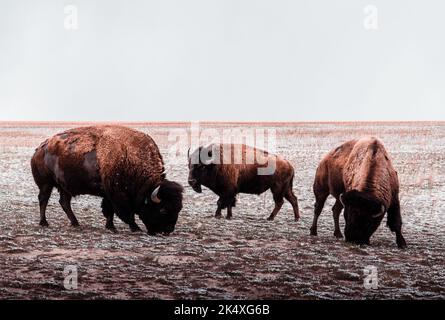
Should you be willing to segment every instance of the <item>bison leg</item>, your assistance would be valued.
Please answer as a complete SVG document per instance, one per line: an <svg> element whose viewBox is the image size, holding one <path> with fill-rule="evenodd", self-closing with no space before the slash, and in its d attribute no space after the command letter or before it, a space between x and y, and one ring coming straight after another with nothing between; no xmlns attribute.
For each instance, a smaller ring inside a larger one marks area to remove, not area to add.
<svg viewBox="0 0 445 320"><path fill-rule="evenodd" d="M128 216L124 218L125 217L120 217L123 222L129 225L130 231L133 232L137 232L142 231L140 227L136 224L134 215L130 216Z"/></svg>
<svg viewBox="0 0 445 320"><path fill-rule="evenodd" d="M76 227L79 226L77 219L74 214L71 207L71 202L72 196L66 192L62 190L60 190L60 197L59 202L62 208L66 214L70 221L72 226Z"/></svg>
<svg viewBox="0 0 445 320"><path fill-rule="evenodd" d="M114 211L119 218L125 223L129 225L131 232L141 231L140 227L136 224L135 219L135 215L132 209L128 204L129 200L126 195L119 193L111 194L109 198L114 200L112 202Z"/></svg>
<svg viewBox="0 0 445 320"><path fill-rule="evenodd" d="M226 219L230 220L232 217L232 208L235 206L236 202L236 198L233 198L230 205L228 205L227 210L227 214Z"/></svg>
<svg viewBox="0 0 445 320"><path fill-rule="evenodd" d="M335 228L334 235L334 236L338 238L342 238L343 236L340 229L339 222L339 217L343 208L343 206L339 200L337 200L332 208L334 223Z"/></svg>
<svg viewBox="0 0 445 320"><path fill-rule="evenodd" d="M222 196L218 199L217 204L217 209L215 213L215 218L219 218L218 219L222 217L221 211L226 208L227 208L227 219L231 219L232 215L232 208L235 204L236 200L234 196L226 196L222 197Z"/></svg>
<svg viewBox="0 0 445 320"><path fill-rule="evenodd" d="M284 196L286 200L290 202L293 208L295 221L298 221L300 217L299 213L298 200L294 193L293 194L292 186L292 184L288 189Z"/></svg>
<svg viewBox="0 0 445 320"><path fill-rule="evenodd" d="M48 223L46 219L46 211L47 205L53 189L53 185L44 185L44 186L40 188L39 195L38 195L40 211L40 220L39 225L42 226L47 227Z"/></svg>
<svg viewBox="0 0 445 320"><path fill-rule="evenodd" d="M136 224L135 220L135 216L134 214L130 216L129 225L131 231L133 232L137 232L142 231L140 227Z"/></svg>
<svg viewBox="0 0 445 320"><path fill-rule="evenodd" d="M130 228L131 231L134 232L142 231L135 221L135 215L133 214L131 209L125 206L118 206L117 205L116 210L118 216L123 222L128 224Z"/></svg>
<svg viewBox="0 0 445 320"><path fill-rule="evenodd" d="M123 221L129 225L131 232L137 232L142 231L135 221L135 215L129 212L127 213L121 213L119 216L122 220Z"/></svg>
<svg viewBox="0 0 445 320"><path fill-rule="evenodd" d="M318 235L317 234L317 225L319 216L323 210L324 204L329 194L330 193L322 193L324 194L316 195L316 201L314 211L313 223L310 229L310 234L314 236Z"/></svg>
<svg viewBox="0 0 445 320"><path fill-rule="evenodd" d="M390 229L391 231L396 233L396 242L399 248L405 248L406 246L406 242L402 234L401 227L402 229L402 219L400 209L400 204L398 198L393 205L389 207L387 214L387 225Z"/></svg>
<svg viewBox="0 0 445 320"><path fill-rule="evenodd" d="M222 202L221 197L219 200L218 198L217 205L217 209L215 213L215 218L220 219L222 215L221 213L223 206L222 207Z"/></svg>
<svg viewBox="0 0 445 320"><path fill-rule="evenodd" d="M273 197L275 204L275 206L272 212L268 218L266 219L269 221L273 221L276 216L278 212L281 208L284 202L283 197L283 193L273 188L271 188L272 194L273 192Z"/></svg>
<svg viewBox="0 0 445 320"><path fill-rule="evenodd" d="M142 231L135 221L135 217L134 214L129 214L125 215L119 214L119 216L123 222L129 225L131 232L137 232Z"/></svg>
<svg viewBox="0 0 445 320"><path fill-rule="evenodd" d="M117 232L116 228L115 228L113 219L114 217L114 210L112 205L107 199L103 198L101 206L102 208L103 215L104 215L106 219L106 223L105 228L114 232Z"/></svg>

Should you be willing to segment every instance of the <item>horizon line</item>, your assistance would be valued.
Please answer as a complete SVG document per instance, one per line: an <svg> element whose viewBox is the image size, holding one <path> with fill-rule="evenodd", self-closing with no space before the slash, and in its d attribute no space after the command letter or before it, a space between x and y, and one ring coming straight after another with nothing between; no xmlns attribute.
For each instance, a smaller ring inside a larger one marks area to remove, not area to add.
<svg viewBox="0 0 445 320"><path fill-rule="evenodd" d="M321 121L226 121L222 120L212 121L207 120L201 121L120 121L116 120L110 121L85 121L55 120L0 120L0 126L17 125L22 126L26 125L31 126L54 125L99 125L114 124L134 126L154 125L159 126L187 125L191 123L200 123L206 125L218 124L255 125L291 125L324 124L413 124L417 123L422 124L445 124L445 120L343 120Z"/></svg>
<svg viewBox="0 0 445 320"><path fill-rule="evenodd" d="M287 123L291 124L306 123L313 123L317 124L322 123L392 123L445 123L445 119L443 120L318 120L302 120L288 121L290 120L283 121L275 120L277 121L270 120L266 121L250 120L238 120L234 121L230 120L157 120L153 121L129 120L0 120L0 124L18 123L31 124L37 124L46 123L59 124L82 123L115 123L138 124L145 124L149 123L158 124L174 124L197 123L203 123L208 124L219 123L223 124L227 123L244 124L242 123L251 124L278 124Z"/></svg>

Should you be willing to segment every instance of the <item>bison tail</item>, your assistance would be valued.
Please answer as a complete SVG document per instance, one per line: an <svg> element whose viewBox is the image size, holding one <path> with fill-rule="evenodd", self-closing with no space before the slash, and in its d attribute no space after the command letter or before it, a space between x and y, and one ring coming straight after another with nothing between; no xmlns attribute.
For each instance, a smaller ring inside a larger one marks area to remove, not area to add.
<svg viewBox="0 0 445 320"><path fill-rule="evenodd" d="M44 153L43 149L41 147L37 148L37 149L30 162L32 175L33 175L34 180L39 187L46 184L50 182L51 178L47 171L45 167L44 160Z"/></svg>
<svg viewBox="0 0 445 320"><path fill-rule="evenodd" d="M291 188L292 190L294 177L295 175L295 171L292 165L290 166L291 168L290 179L289 184L289 188Z"/></svg>

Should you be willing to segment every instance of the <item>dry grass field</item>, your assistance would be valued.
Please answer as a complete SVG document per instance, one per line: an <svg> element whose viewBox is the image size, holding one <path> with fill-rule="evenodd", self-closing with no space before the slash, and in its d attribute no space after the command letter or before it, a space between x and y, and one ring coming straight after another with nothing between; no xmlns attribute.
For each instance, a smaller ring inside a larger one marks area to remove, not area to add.
<svg viewBox="0 0 445 320"><path fill-rule="evenodd" d="M117 234L105 230L99 199L87 196L74 199L72 207L82 227L72 228L58 203L58 196L55 190L47 210L49 228L39 228L37 189L32 178L29 162L36 146L47 137L78 124L70 123L53 124L43 123L0 123L0 299L11 299L220 299L445 299L445 123L278 123L248 124L208 123L202 127L217 129L257 127L277 130L277 152L291 161L296 169L294 190L299 199L302 220L294 222L290 204L286 202L274 222L265 221L273 207L272 194L268 192L259 196L241 194L232 220L213 218L217 197L207 188L199 195L187 186L187 145L177 162L168 158L170 144L168 136L174 128L187 128L187 124L174 123L154 124L128 124L151 135L158 144L167 164L168 177L185 185L184 208L180 215L175 232L169 236L150 236L145 233L131 233L125 224L116 218ZM335 238L331 209L332 199L328 201L319 220L318 237L310 237L309 230L313 215L312 183L318 162L325 153L347 140L372 134L382 139L400 176L403 228L409 249L398 250L394 236L385 225L386 218L372 238L370 246L351 245ZM77 265L79 279L78 290L66 290L63 285L63 270L68 265ZM364 269L369 265L378 269L378 289L364 288Z"/></svg>

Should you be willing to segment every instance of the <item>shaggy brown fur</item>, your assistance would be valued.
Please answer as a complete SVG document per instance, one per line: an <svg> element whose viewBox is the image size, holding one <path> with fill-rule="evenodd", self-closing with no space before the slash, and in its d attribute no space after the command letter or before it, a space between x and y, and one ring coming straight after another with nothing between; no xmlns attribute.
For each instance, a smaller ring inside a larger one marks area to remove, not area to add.
<svg viewBox="0 0 445 320"><path fill-rule="evenodd" d="M31 161L32 172L36 183L40 189L39 198L41 214L41 225L47 225L45 214L46 206L53 187L58 188L60 195L60 203L70 220L72 225L77 226L78 222L71 209L70 202L72 197L83 194L90 194L103 198L102 208L107 220L106 227L114 230L113 218L114 212L125 222L129 224L133 231L140 230L134 220L134 213L139 215L149 231L158 232L162 230L153 230L153 225L157 225L160 220L169 220L170 227L165 226L165 231L172 228L171 224L176 222L177 214L182 206L182 188L178 185L165 179L163 160L155 143L152 138L145 134L132 129L120 126L97 126L76 128L58 134L42 143L37 149ZM173 204L165 200L158 204L151 201L150 195L159 185L158 194L162 193L174 203L170 218L158 217L158 211Z"/></svg>
<svg viewBox="0 0 445 320"><path fill-rule="evenodd" d="M245 145L229 144L215 144L205 147L199 147L189 158L189 183L196 192L202 192L201 185L206 186L219 196L215 217L221 217L221 210L227 208L227 217L229 220L232 216L232 208L236 203L236 195L239 193L260 194L270 189L273 195L275 207L267 220L273 220L284 203L283 197L292 204L294 213L295 220L299 219L298 201L292 190L294 170L291 164L286 160L278 156L269 154L268 152ZM259 169L263 169L272 163L275 163L275 170L269 174L259 175ZM211 163L206 163L202 156L208 154L211 159ZM241 155L240 159L235 155ZM214 160L219 158L219 162Z"/></svg>
<svg viewBox="0 0 445 320"><path fill-rule="evenodd" d="M329 194L337 198L333 210L335 229L334 234L337 238L342 236L339 226L339 215L345 206L345 228L346 240L362 243L369 243L369 238L379 225L385 212L388 212L387 224L391 231L395 232L398 246L402 247L406 246L401 230L402 222L398 195L399 191L399 184L397 174L383 145L377 138L367 137L359 140L348 141L334 150L324 157L317 170L314 185L314 192L316 200L313 223L311 229L311 234L316 236L318 218L323 208L325 201Z"/></svg>

